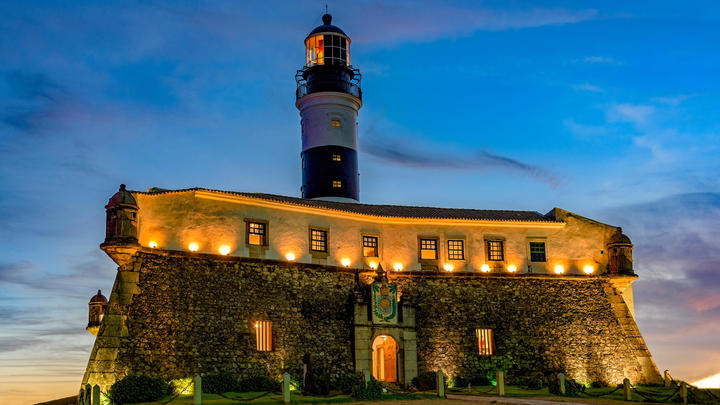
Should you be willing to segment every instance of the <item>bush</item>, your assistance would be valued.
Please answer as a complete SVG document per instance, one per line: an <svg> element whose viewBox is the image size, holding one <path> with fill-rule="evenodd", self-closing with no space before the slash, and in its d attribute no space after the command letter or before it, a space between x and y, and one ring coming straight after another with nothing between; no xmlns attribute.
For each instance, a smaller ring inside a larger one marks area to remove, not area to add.
<svg viewBox="0 0 720 405"><path fill-rule="evenodd" d="M220 373L218 374L212 374L202 377L202 391L207 393L220 394L228 392L234 392L239 391L240 385L237 379L233 375L226 373Z"/></svg>
<svg viewBox="0 0 720 405"><path fill-rule="evenodd" d="M579 392L584 392L585 387L581 384L572 379L565 378L565 396L578 396ZM559 382L556 376L553 378L549 378L549 389L550 393L557 395L562 395Z"/></svg>
<svg viewBox="0 0 720 405"><path fill-rule="evenodd" d="M435 390L437 385L436 380L436 373L430 371L426 372L418 373L418 376L412 379L412 385L416 387L420 390Z"/></svg>
<svg viewBox="0 0 720 405"><path fill-rule="evenodd" d="M265 376L254 376L239 381L237 392L271 392L280 390L280 383L269 378Z"/></svg>
<svg viewBox="0 0 720 405"><path fill-rule="evenodd" d="M594 388L601 388L608 387L606 386L608 385L601 381L594 381L591 383L591 387Z"/></svg>
<svg viewBox="0 0 720 405"><path fill-rule="evenodd" d="M162 379L149 377L141 375L132 375L119 380L112 385L109 393L113 403L120 405L128 403L135 403L155 401L164 397L168 391L168 383Z"/></svg>
<svg viewBox="0 0 720 405"><path fill-rule="evenodd" d="M340 391L346 394L350 394L355 386L364 380L363 373L355 372L346 372L336 374L331 380L330 385L330 389Z"/></svg>
<svg viewBox="0 0 720 405"><path fill-rule="evenodd" d="M379 381L378 381L371 377L371 380L366 383L362 380L357 384L353 387L351 395L353 397L362 400L379 400L382 396L383 388Z"/></svg>

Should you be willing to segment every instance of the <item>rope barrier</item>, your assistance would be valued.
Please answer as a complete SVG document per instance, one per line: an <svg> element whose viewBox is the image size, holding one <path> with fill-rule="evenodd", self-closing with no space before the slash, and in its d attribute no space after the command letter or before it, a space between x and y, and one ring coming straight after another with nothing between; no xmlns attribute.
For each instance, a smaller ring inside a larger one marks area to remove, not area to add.
<svg viewBox="0 0 720 405"><path fill-rule="evenodd" d="M266 392L258 396L250 398L240 398L227 396L223 394L217 394L220 396L227 399L238 402L246 402L253 401L253 400L261 398L273 393L274 392Z"/></svg>
<svg viewBox="0 0 720 405"><path fill-rule="evenodd" d="M584 391L580 391L582 394L597 398L599 397L606 396L610 395L623 388L620 386L619 386L614 389L613 390L606 393L596 394L589 393Z"/></svg>
<svg viewBox="0 0 720 405"><path fill-rule="evenodd" d="M169 400L163 403L163 405L167 405L168 404L176 399L192 385L194 381L193 381L191 377L191 380L183 389L179 390L177 394Z"/></svg>
<svg viewBox="0 0 720 405"><path fill-rule="evenodd" d="M631 389L636 393L645 399L651 402L666 402L673 397L680 391L681 387L682 386L678 385L675 391L669 395L659 399L655 398L650 396L655 394L648 393L644 393L638 390L634 385L630 384Z"/></svg>

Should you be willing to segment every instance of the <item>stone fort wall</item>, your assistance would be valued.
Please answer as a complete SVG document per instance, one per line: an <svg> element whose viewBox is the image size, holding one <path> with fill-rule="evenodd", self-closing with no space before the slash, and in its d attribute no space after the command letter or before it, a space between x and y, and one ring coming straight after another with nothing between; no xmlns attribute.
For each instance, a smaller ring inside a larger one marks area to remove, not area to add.
<svg viewBox="0 0 720 405"><path fill-rule="evenodd" d="M336 370L354 370L353 321L357 282L367 285L374 274L364 272L357 279L355 272L336 267L167 251L140 249L120 266L109 302L83 381L100 385L104 391L116 380L130 374L142 374L167 378L180 378L202 373L229 372L242 376L261 374L279 375L283 370L301 371L303 354L312 353L315 367L332 367ZM499 276L447 273L394 273L389 277L402 288L403 305L415 307L418 371L443 369L449 375L456 374L461 354L477 352L474 330L479 327L494 328L499 354L512 341L528 342L547 358L548 366L582 381L620 382L626 376L634 382L659 380L659 374L624 302L607 277ZM253 324L260 320L272 320L273 352L256 351Z"/></svg>

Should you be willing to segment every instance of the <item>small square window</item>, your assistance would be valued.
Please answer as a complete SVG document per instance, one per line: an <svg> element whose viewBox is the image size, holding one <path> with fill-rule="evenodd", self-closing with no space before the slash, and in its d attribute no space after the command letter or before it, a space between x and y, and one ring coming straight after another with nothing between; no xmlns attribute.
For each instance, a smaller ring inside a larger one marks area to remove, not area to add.
<svg viewBox="0 0 720 405"><path fill-rule="evenodd" d="M332 161L335 161L340 162L342 160L341 155L337 154L333 154L332 157Z"/></svg>
<svg viewBox="0 0 720 405"><path fill-rule="evenodd" d="M266 224L258 222L247 222L247 242L249 245L253 245L266 246Z"/></svg>
<svg viewBox="0 0 720 405"><path fill-rule="evenodd" d="M437 239L420 239L420 258L423 260L437 260Z"/></svg>
<svg viewBox="0 0 720 405"><path fill-rule="evenodd" d="M331 126L334 127L340 127L341 125L341 123L339 119L332 119L331 122Z"/></svg>
<svg viewBox="0 0 720 405"><path fill-rule="evenodd" d="M464 260L464 240L448 240L448 260Z"/></svg>
<svg viewBox="0 0 720 405"><path fill-rule="evenodd" d="M363 257L378 257L378 237L372 236L363 236Z"/></svg>
<svg viewBox="0 0 720 405"><path fill-rule="evenodd" d="M546 262L546 255L545 242L529 242L530 252L530 262Z"/></svg>
<svg viewBox="0 0 720 405"><path fill-rule="evenodd" d="M310 246L312 251L319 252L327 252L327 231L323 230L315 229L311 229L311 240Z"/></svg>
<svg viewBox="0 0 720 405"><path fill-rule="evenodd" d="M332 183L332 187L335 188L341 188L342 186L342 181L338 180L334 180Z"/></svg>
<svg viewBox="0 0 720 405"><path fill-rule="evenodd" d="M479 354L481 355L485 355L489 356L494 354L493 347L493 336L492 329L476 329L476 337L477 335Z"/></svg>
<svg viewBox="0 0 720 405"><path fill-rule="evenodd" d="M255 323L257 351L272 351L272 327L270 321L259 321Z"/></svg>
<svg viewBox="0 0 720 405"><path fill-rule="evenodd" d="M504 257L503 242L502 240L487 240L487 256L489 261L504 261Z"/></svg>

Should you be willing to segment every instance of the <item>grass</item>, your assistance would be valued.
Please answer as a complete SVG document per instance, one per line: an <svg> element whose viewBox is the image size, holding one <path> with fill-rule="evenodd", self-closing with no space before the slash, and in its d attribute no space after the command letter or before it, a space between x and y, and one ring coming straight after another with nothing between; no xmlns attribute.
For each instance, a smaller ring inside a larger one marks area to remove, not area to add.
<svg viewBox="0 0 720 405"><path fill-rule="evenodd" d="M260 392L231 393L222 394L225 396L214 394L203 394L203 404L214 405L236 405L242 403L257 405L275 405L283 403L283 398L281 394L272 393L265 395ZM348 395L324 396L316 396L291 393L291 403L296 404L331 404L338 403L357 402L358 400ZM433 394L423 393L401 394L396 394L388 393L383 395L382 400L420 400L438 398ZM190 394L186 395L181 395L169 404L193 404L193 396ZM163 404L173 397L169 396L158 401L143 403L145 405L153 405Z"/></svg>

